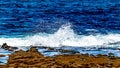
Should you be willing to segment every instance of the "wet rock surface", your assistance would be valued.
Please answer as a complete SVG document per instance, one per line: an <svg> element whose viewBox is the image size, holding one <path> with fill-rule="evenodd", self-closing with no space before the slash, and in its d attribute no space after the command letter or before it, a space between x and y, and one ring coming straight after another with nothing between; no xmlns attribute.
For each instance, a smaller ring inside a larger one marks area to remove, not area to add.
<svg viewBox="0 0 120 68"><path fill-rule="evenodd" d="M3 65L0 66L0 68L6 68L11 67L16 68L14 67L18 68L22 67L25 68L29 68L27 67L32 68L103 68L120 67L120 58L118 57L114 57L114 59L108 56L104 55L97 55L97 56L86 54L81 54L77 53L75 54L71 54L57 55L53 57L47 57L43 55L39 52L38 51L36 47L31 47L29 50L25 51L21 50L17 51L16 50L14 54L10 54L9 56L9 60L8 60L7 64ZM50 48L49 48L49 50L54 50Z"/></svg>
<svg viewBox="0 0 120 68"><path fill-rule="evenodd" d="M2 43L4 44L0 47L2 48L9 51L14 51L18 49L18 47L16 47L8 46L7 43Z"/></svg>
<svg viewBox="0 0 120 68"><path fill-rule="evenodd" d="M5 55L4 54L0 54L0 57L5 57Z"/></svg>

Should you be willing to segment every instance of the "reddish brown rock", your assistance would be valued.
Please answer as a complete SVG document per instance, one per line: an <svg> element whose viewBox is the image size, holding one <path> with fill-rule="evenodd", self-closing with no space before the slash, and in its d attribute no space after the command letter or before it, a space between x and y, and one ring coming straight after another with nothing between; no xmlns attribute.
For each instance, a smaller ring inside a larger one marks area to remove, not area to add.
<svg viewBox="0 0 120 68"><path fill-rule="evenodd" d="M107 56L100 55L96 57L95 56L91 56L87 54L81 54L83 55L78 54L64 55L57 55L54 57L46 57L44 56L40 53L38 51L36 48L37 47L33 47L28 50L26 51L21 50L17 51L13 54L9 55L9 59L6 65L1 65L0 68L20 68L18 67L25 68L109 68L113 67L117 68L120 67L120 58L116 58L112 59Z"/></svg>

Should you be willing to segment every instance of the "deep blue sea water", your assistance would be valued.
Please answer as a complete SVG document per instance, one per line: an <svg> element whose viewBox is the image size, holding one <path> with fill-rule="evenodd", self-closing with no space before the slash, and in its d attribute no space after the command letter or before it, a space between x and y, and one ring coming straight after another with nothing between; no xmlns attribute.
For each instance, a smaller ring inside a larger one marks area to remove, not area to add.
<svg viewBox="0 0 120 68"><path fill-rule="evenodd" d="M97 0L69 0L71 1L63 0L27 0L23 1L19 0L13 0L9 1L5 0L1 0L0 3L0 35L16 35L33 34L42 32L49 33L53 33L57 31L60 27L62 25L69 22L72 24L72 28L76 34L89 34L89 31L86 31L86 29L94 29L97 31L94 33L101 33L105 34L111 32L116 33L120 33L120 1L118 0Z"/></svg>
<svg viewBox="0 0 120 68"><path fill-rule="evenodd" d="M120 46L120 0L0 0L0 45L1 45L6 42L8 45L13 46L19 46L17 47L24 46L28 46L32 45L39 46L47 46L56 47L67 46L71 46L74 48L73 49L77 47L105 47L119 48ZM119 51L114 51L111 49L106 51L102 50L92 50L88 48L89 50L86 51L85 52L97 54L95 53L104 53L113 52L117 54L119 57ZM60 54L58 53L46 53L49 55ZM81 51L79 52L83 52L85 51L82 51L78 48L77 50Z"/></svg>
<svg viewBox="0 0 120 68"><path fill-rule="evenodd" d="M69 0L71 1L63 0L54 0L56 1L50 0L21 0L13 0L9 1L5 0L1 0L0 3L0 37L3 38L11 38L9 37L19 38L28 36L32 36L37 34L47 35L51 34L56 35L54 34L58 32L62 33L60 31L62 27L71 26L66 29L62 31L64 32L66 30L69 35L70 32L68 31L72 31L71 34L74 33L72 34L78 35L83 37L83 34L86 38L86 36L90 36L93 35L96 39L96 36L105 36L104 39L106 36L110 36L115 34L115 37L119 38L120 28L120 2L119 0L113 1L115 0L108 0L110 1L104 0ZM118 44L120 41L117 41ZM114 41L116 40L114 39L113 39ZM68 24L70 25L65 25ZM8 41L3 41L6 42Z"/></svg>

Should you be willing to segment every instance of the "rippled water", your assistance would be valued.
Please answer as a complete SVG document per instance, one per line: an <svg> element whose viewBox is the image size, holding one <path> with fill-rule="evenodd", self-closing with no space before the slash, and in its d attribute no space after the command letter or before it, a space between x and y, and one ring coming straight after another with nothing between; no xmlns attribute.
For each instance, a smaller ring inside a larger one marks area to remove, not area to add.
<svg viewBox="0 0 120 68"><path fill-rule="evenodd" d="M81 1L79 0L76 1L72 0L69 1L65 0L59 0L55 1L49 0L31 0L23 1L17 0L19 1L14 0L10 1L0 1L0 34L3 35L23 35L27 34L27 35L31 34L44 32L47 33L53 33L57 31L60 27L62 25L69 22L72 24L72 28L76 34L90 34L94 32L95 33L101 33L105 34L111 32L115 33L119 33L120 31L120 13L119 15L120 9L120 1L118 0L114 1L112 0L106 1L108 0L100 0L96 1L94 0L90 1L86 0ZM90 31L85 31L89 29ZM92 29L93 30L93 29L95 30L91 32Z"/></svg>

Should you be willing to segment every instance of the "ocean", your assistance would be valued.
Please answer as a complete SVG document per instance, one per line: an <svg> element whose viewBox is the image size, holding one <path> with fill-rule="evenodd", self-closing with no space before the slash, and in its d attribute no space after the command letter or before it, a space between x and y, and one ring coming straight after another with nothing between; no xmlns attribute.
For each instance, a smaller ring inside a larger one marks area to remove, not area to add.
<svg viewBox="0 0 120 68"><path fill-rule="evenodd" d="M0 0L0 46L4 43L6 43L10 46L14 46L19 47L23 49L25 49L24 47L32 46L36 46L57 47L65 47L69 49L77 50L81 53L98 54L106 54L111 52L115 54L116 56L120 56L119 52L120 52L118 49L120 48L120 0L68 0L18 0ZM57 52L44 52L43 54L47 55L48 56L59 54L61 54ZM11 53L11 52L1 49L0 50L0 54L7 54ZM8 57L6 58L0 58L1 61L6 62L5 60L9 58ZM97 49L99 48L104 48L102 49Z"/></svg>

